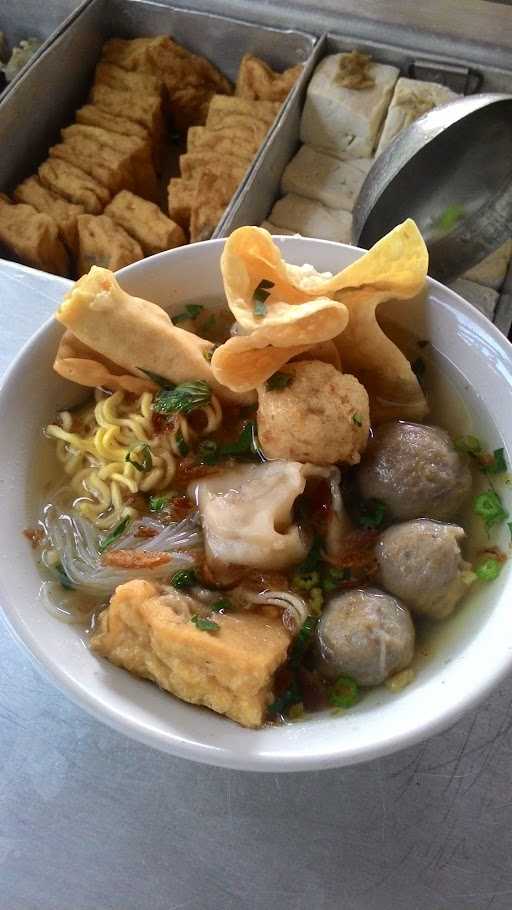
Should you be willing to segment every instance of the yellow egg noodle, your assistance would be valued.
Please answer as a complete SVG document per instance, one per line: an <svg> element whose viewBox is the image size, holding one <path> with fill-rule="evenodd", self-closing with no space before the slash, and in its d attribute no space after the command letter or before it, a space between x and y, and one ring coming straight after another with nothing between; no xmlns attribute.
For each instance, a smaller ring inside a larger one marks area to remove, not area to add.
<svg viewBox="0 0 512 910"><path fill-rule="evenodd" d="M82 516L89 519L101 530L111 530L123 519L137 517L137 510L126 500L135 494L166 490L172 482L183 442L189 446L197 436L206 436L218 429L222 421L222 409L215 395L208 404L197 409L203 413L207 424L198 432L193 429L184 414L175 415L171 427L165 433L155 434L152 422L153 392L144 392L134 401L132 396L120 390L109 395L97 390L95 404L82 415L83 432L73 432L73 416L68 410L60 413L61 425L51 424L46 429L46 434L57 440L57 455L71 481L71 488L76 497L75 506ZM151 464L148 470L143 471L128 460L134 451L132 461L137 459L137 447L148 446L151 454Z"/></svg>

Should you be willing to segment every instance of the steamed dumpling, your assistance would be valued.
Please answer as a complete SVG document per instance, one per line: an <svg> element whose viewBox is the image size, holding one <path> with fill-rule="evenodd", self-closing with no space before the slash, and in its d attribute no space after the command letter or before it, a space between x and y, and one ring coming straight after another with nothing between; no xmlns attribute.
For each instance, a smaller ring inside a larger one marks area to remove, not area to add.
<svg viewBox="0 0 512 910"><path fill-rule="evenodd" d="M308 541L303 539L292 518L292 508L295 500L305 489L307 476L328 476L328 470L294 462L275 461L262 464L246 464L191 484L187 493L197 502L200 511L203 528L207 561L266 569L281 569L299 562L307 555Z"/></svg>
<svg viewBox="0 0 512 910"><path fill-rule="evenodd" d="M265 455L271 459L282 459L322 465L341 463L357 464L367 443L369 428L369 402L367 392L354 376L342 374L332 365L317 361L289 363L280 371L288 385L273 389L264 384L258 389L259 403L257 416L259 440Z"/></svg>

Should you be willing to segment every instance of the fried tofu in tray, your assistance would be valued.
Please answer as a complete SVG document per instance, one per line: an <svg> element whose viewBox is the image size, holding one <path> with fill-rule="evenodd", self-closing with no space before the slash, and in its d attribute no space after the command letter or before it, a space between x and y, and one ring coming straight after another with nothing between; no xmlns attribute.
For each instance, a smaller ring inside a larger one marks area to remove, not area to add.
<svg viewBox="0 0 512 910"><path fill-rule="evenodd" d="M85 102L76 110L73 122L66 124L34 173L27 175L13 190L9 199L0 202L0 248L3 254L37 268L70 277L80 277L94 264L115 270L149 255L211 237L251 164L302 69L300 64L276 73L266 62L251 54L243 55L234 84L209 60L184 47L168 35L128 39L111 37L104 43Z"/></svg>

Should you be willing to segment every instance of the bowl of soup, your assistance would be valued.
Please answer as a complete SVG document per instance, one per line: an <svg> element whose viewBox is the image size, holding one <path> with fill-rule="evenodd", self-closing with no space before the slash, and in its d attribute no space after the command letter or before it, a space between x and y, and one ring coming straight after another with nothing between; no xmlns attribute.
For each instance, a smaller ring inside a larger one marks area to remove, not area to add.
<svg viewBox="0 0 512 910"><path fill-rule="evenodd" d="M509 342L474 307L427 275L422 240L410 221L370 251L302 237L275 238L256 228L243 228L228 239L200 243L151 257L112 275L99 267L80 280L56 306L56 318L43 326L13 362L0 392L2 474L0 478L0 594L4 615L13 633L65 693L93 715L128 736L180 757L244 770L291 771L348 765L392 752L440 731L487 695L512 666L509 545L512 502L508 469L512 447L509 395L512 371Z"/></svg>

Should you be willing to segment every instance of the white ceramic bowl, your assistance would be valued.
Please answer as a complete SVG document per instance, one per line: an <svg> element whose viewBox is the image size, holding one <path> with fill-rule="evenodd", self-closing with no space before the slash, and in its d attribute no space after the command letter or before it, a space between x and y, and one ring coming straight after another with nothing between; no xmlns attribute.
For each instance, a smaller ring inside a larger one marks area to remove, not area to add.
<svg viewBox="0 0 512 910"><path fill-rule="evenodd" d="M440 624L431 641L431 653L413 683L396 696L383 689L370 693L360 704L342 716L319 715L304 722L252 731L244 729L206 710L184 704L149 684L91 655L78 628L58 621L43 609L38 598L40 580L32 552L20 531L34 522L35 502L26 490L37 485L37 448L42 426L77 390L54 374L51 367L61 328L50 321L26 344L6 376L0 395L0 594L5 615L12 630L63 691L92 714L128 736L170 753L201 762L247 770L280 771L315 769L352 764L397 750L438 732L483 698L512 667L511 570L508 563L497 581L473 593L454 617ZM413 329L416 335L430 340L446 372L464 396L474 414L476 430L492 445L504 444L510 461L512 453L512 347L487 319L457 295L430 279L426 296L409 305L385 305L399 322ZM178 310L186 303L222 294L219 260L222 240L198 244L149 258L122 271L118 277L128 291ZM337 271L362 254L356 249L324 241L287 237L278 241L290 263L312 263L318 270Z"/></svg>

